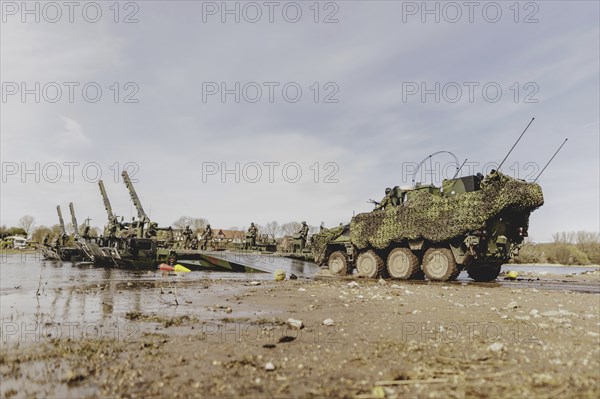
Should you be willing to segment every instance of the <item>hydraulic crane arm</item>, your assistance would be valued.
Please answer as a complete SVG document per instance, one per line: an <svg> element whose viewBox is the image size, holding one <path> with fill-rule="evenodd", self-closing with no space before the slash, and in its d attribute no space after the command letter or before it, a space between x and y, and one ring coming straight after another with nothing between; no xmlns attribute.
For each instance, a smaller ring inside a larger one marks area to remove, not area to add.
<svg viewBox="0 0 600 399"><path fill-rule="evenodd" d="M63 218L61 210L60 205L57 205L57 212L59 220L60 230L61 230L61 234L66 234L66 232Z"/></svg>
<svg viewBox="0 0 600 399"><path fill-rule="evenodd" d="M128 189L133 203L136 208L138 215L139 220L146 223L150 221L143 208L136 192L126 170L122 172L123 179Z"/></svg>
<svg viewBox="0 0 600 399"><path fill-rule="evenodd" d="M79 235L78 226L78 225L75 214L74 207L72 202L70 202L69 205L74 232L74 235Z"/></svg>
<svg viewBox="0 0 600 399"><path fill-rule="evenodd" d="M102 180L99 180L98 184L99 184L100 191L102 196L105 208L107 212L108 218L108 220L111 220L114 216L110 202L108 197Z"/></svg>

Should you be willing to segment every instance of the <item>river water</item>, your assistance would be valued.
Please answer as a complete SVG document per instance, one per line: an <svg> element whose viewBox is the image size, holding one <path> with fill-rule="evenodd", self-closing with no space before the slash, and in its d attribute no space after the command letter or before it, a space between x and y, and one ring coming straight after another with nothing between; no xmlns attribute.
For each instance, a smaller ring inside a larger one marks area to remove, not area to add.
<svg viewBox="0 0 600 399"><path fill-rule="evenodd" d="M0 259L0 314L2 341L6 341L7 335L30 330L31 334L41 333L40 326L63 326L71 324L92 326L97 331L99 326L105 329L107 324L116 322L127 325L127 320L123 317L129 312L138 312L171 317L178 314L207 316L207 306L218 293L203 290L214 280L232 279L241 280L273 280L273 273L235 273L196 271L188 273L167 274L156 271L136 271L96 267L86 263L55 262L45 261L35 254L3 255ZM598 267L571 267L547 265L507 265L503 269L526 273L565 275L593 270ZM302 262L280 258L272 264L273 269L283 267L289 273L293 272L301 278L309 277L318 270L316 266ZM178 307L168 306L178 297L179 303ZM461 273L460 281L469 280L465 273ZM262 260L263 266L269 262ZM241 289L237 286L230 289Z"/></svg>

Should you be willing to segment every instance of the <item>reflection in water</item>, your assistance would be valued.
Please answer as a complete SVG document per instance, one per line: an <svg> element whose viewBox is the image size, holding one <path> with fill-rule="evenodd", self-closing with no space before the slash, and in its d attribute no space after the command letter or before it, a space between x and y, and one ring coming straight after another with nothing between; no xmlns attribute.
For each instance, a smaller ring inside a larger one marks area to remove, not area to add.
<svg viewBox="0 0 600 399"><path fill-rule="evenodd" d="M265 255L231 253L220 256L238 258L238 262L255 265L268 273L192 272L173 276L151 271L141 272L108 268L97 268L87 264L74 264L67 262L32 261L33 257L22 257L18 255L6 255L1 258L0 269L0 317L2 321L48 322L53 323L76 322L100 322L115 319L129 311L170 313L177 314L185 309L165 306L165 301L172 301L183 283L198 283L208 279L272 280L274 270L284 269L288 275L293 273L300 277L313 275L320 269L314 264L287 258ZM596 269L581 267L547 267L531 265L505 266L505 270L534 270L538 272L565 274ZM186 286L197 292L194 284ZM36 295L39 286L40 295Z"/></svg>

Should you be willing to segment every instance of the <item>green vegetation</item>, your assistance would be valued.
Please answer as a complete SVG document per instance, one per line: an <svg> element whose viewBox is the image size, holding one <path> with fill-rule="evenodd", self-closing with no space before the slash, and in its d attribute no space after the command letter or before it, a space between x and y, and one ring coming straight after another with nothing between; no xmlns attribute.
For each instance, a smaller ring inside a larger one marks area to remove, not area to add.
<svg viewBox="0 0 600 399"><path fill-rule="evenodd" d="M562 232L553 234L553 243L526 243L521 249L518 257L514 258L514 263L543 263L573 265L579 265L600 264L600 233L596 232L579 231L577 232Z"/></svg>

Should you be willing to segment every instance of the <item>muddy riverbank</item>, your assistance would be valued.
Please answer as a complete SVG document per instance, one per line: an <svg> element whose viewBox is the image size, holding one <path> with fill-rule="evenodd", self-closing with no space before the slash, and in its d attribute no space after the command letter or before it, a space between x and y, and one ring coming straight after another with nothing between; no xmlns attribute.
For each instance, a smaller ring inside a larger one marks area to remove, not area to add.
<svg viewBox="0 0 600 399"><path fill-rule="evenodd" d="M177 280L172 279L148 281L122 281L114 285L66 283L59 294L50 289L48 298L62 298L68 291L71 303L97 301L94 314L84 304L77 318L61 316L60 307L28 317L14 310L12 314L3 306L2 348L0 357L1 397L361 397L598 397L600 393L600 295L592 293L545 289L541 286L455 283L449 284L305 279L277 282L265 280ZM598 274L565 278L573 282L595 286L600 284ZM121 302L121 298L139 298L138 302Z"/></svg>

